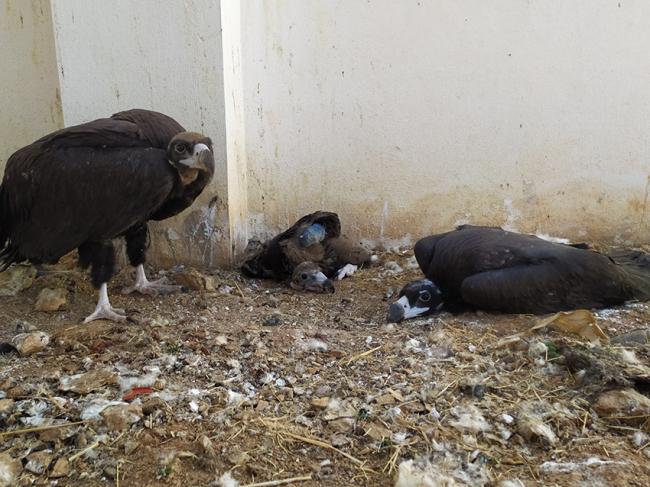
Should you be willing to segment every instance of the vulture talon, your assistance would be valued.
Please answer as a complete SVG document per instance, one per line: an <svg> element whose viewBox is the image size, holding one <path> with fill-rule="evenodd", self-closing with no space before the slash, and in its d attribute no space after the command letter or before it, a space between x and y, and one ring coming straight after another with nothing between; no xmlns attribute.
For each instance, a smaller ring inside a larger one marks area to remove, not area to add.
<svg viewBox="0 0 650 487"><path fill-rule="evenodd" d="M136 270L136 280L135 284L122 290L122 294L130 294L137 291L139 294L154 296L152 295L170 294L181 290L183 286L170 284L166 277L153 281L149 281L146 277L143 265L139 265Z"/></svg>
<svg viewBox="0 0 650 487"><path fill-rule="evenodd" d="M113 321L118 322L123 322L127 320L126 316L119 313L124 311L118 308L113 308L109 306L111 305L106 306L98 305L93 313L84 319L84 323L88 323L92 321L104 319Z"/></svg>
<svg viewBox="0 0 650 487"><path fill-rule="evenodd" d="M341 280L347 277L351 276L358 270L358 266L356 265L350 264L346 264L346 265L339 269L337 273L336 278L337 280Z"/></svg>

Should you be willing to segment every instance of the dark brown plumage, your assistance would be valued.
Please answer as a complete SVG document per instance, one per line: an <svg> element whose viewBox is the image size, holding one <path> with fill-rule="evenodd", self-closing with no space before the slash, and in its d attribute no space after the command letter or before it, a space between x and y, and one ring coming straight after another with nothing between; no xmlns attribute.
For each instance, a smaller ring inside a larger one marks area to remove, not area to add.
<svg viewBox="0 0 650 487"><path fill-rule="evenodd" d="M513 313L529 313L540 314L580 308L602 308L621 304L629 300L650 300L650 256L638 251L620 250L608 255L585 249L583 245L567 245L552 243L534 236L508 232L498 228L465 225L454 231L423 238L416 243L414 251L418 264L429 281L419 286L413 283L406 287L401 298L406 308L419 310L418 315L434 311L433 303L451 311L461 311L467 309L479 309ZM434 295L431 304L416 301L423 286L427 287L426 296ZM395 307L392 315L399 316Z"/></svg>
<svg viewBox="0 0 650 487"><path fill-rule="evenodd" d="M318 211L301 218L288 229L263 244L248 256L242 266L242 272L248 276L284 280L291 279L292 287L316 291L328 291L333 288L330 283L326 285L322 278L318 279L320 286L315 284L316 273L320 272L328 278L332 278L348 264L355 266L363 265L371 262L371 255L364 248L341 235L341 225L337 213ZM307 262L314 265L303 266L298 273L294 273L297 266Z"/></svg>
<svg viewBox="0 0 650 487"><path fill-rule="evenodd" d="M138 279L134 289L143 292L169 291L171 287L147 282L142 265L147 244L147 220L163 220L179 213L190 205L211 179L214 169L210 138L187 131L171 117L153 111L134 109L105 118L54 132L19 150L9 158L0 190L0 271L14 262L53 263L71 250L78 249L82 267L90 266L93 284L100 288L100 299L114 270L113 238L125 236L130 263L138 267ZM95 316L120 320L125 317L113 311Z"/></svg>

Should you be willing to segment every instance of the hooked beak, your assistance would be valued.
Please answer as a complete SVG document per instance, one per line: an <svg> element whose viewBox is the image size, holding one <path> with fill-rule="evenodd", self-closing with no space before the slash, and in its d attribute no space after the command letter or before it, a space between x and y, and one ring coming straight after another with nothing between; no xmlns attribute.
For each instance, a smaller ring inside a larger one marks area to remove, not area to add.
<svg viewBox="0 0 650 487"><path fill-rule="evenodd" d="M205 157L211 157L212 154L210 149L207 145L202 143L199 143L194 146L192 157L189 157L180 161L183 164L191 168L195 168L197 169L202 168L207 169L205 162Z"/></svg>
<svg viewBox="0 0 650 487"><path fill-rule="evenodd" d="M407 296L403 296L390 306L387 318L389 323L397 323L406 319L413 318L428 313L431 308L429 307L411 307Z"/></svg>
<svg viewBox="0 0 650 487"><path fill-rule="evenodd" d="M403 321L405 313L404 307L398 303L394 303L390 305L388 312L387 319L387 323L398 323Z"/></svg>

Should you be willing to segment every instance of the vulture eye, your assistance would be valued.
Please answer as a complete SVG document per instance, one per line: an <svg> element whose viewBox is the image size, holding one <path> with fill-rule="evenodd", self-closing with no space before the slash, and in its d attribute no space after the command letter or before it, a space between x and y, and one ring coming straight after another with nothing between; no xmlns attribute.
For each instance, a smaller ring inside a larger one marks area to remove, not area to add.
<svg viewBox="0 0 650 487"><path fill-rule="evenodd" d="M427 291L422 291L420 294L419 298L422 302L426 302L430 301L431 297L431 294Z"/></svg>
<svg viewBox="0 0 650 487"><path fill-rule="evenodd" d="M302 280L306 280L308 278L308 274L306 273L302 273L300 277L301 277Z"/></svg>
<svg viewBox="0 0 650 487"><path fill-rule="evenodd" d="M182 143L180 143L175 145L175 151L178 153L185 153L187 149L186 145Z"/></svg>

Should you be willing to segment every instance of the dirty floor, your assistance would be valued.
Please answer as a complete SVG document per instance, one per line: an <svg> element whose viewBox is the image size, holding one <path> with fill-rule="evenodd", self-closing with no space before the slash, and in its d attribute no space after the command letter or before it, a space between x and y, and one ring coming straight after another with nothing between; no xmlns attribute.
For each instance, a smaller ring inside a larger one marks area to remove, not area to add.
<svg viewBox="0 0 650 487"><path fill-rule="evenodd" d="M11 342L17 331L43 330L50 340L41 352L25 356L9 353L0 356L0 477L15 475L15 485L154 486L258 485L341 486L488 485L650 485L650 408L643 402L647 389L648 344L632 341L624 347L610 345L599 348L629 368L613 386L605 366L597 365L599 379L568 365L565 350L591 350L587 338L545 327L513 341L503 339L533 326L540 318L472 313L454 316L448 314L391 325L385 323L388 296L407 281L420 276L408 254L384 254L381 265L361 270L338 284L335 295L302 294L275 283L246 279L231 271L168 273L197 289L164 297L124 296L118 291L132 281L132 271L125 269L109 286L113 306L126 308L133 320L123 324L101 321L85 325L80 321L94 309L96 297L87 276L66 264L35 279L31 286L14 296L0 297L0 342ZM609 337L650 326L650 307L642 303L597 313L597 323ZM64 289L64 309L52 312L35 311L34 304L43 288Z"/></svg>

